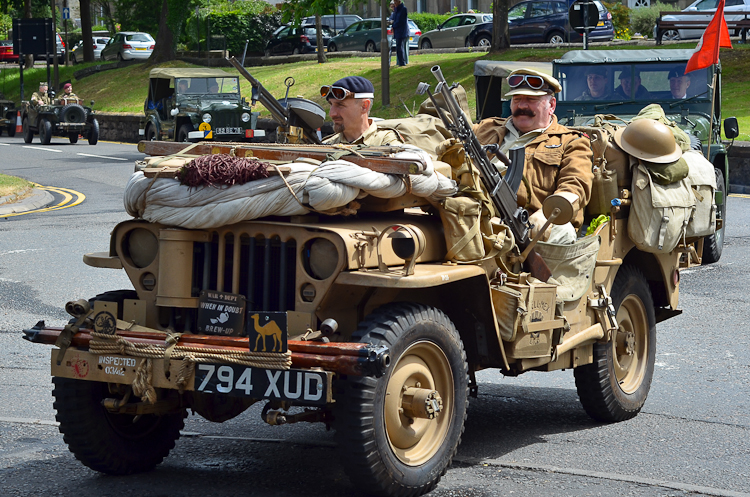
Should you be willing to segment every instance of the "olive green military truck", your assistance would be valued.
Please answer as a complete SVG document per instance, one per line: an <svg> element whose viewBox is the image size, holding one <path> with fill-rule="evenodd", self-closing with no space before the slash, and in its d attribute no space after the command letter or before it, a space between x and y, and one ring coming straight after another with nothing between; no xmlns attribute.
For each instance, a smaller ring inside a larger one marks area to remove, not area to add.
<svg viewBox="0 0 750 497"><path fill-rule="evenodd" d="M10 138L11 137L15 136L16 129L17 111L15 104L12 100L7 100L1 92L0 95L0 135L4 130Z"/></svg>
<svg viewBox="0 0 750 497"><path fill-rule="evenodd" d="M87 140L90 145L96 145L99 138L99 124L92 108L84 105L83 100L76 98L66 98L64 95L57 99L53 94L50 105L39 105L23 100L21 109L22 125L22 134L25 143L32 143L35 134L39 135L40 142L45 145L49 144L53 136L67 137L71 144L77 143L80 136Z"/></svg>
<svg viewBox="0 0 750 497"><path fill-rule="evenodd" d="M72 300L65 306L73 320L62 329L40 323L24 332L27 340L55 345L50 356L57 416L66 444L83 464L100 472L120 475L150 470L166 457L179 437L188 410L219 423L238 415L255 402L263 402L262 419L273 426L304 421L325 423L335 429L341 459L355 485L378 495L408 496L424 494L435 487L459 448L470 398L477 395L476 371L492 368L506 376L570 369L584 410L597 421L616 422L636 417L647 399L654 371L658 323L679 314L680 269L697 264L693 246L684 239L658 253L637 248L628 225L633 195L625 186L587 218L575 244L561 247L533 239L531 247L549 265L551 279L534 278L506 225L495 217L485 219L472 200L455 209L448 207L461 198L452 179L457 169L407 147L330 148L323 146L199 142L183 153L184 144L144 140L138 148L147 155L126 188L126 208L133 218L115 225L107 250L83 256L90 268L126 272L134 288L108 292L86 300ZM267 163L268 176L230 187L182 184L200 159L210 168L220 161L252 159ZM572 207L558 198L544 203L548 218L563 224L572 217ZM480 253L468 258L459 246L472 246ZM703 196L712 205L712 191Z"/></svg>

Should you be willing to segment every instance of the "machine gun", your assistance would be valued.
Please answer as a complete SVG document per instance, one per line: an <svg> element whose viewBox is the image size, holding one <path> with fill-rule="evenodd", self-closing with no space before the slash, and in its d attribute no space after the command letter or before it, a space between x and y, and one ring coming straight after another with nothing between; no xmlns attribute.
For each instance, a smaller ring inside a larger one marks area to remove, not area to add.
<svg viewBox="0 0 750 497"><path fill-rule="evenodd" d="M326 112L316 103L306 99L288 97L289 89L294 83L294 78L287 78L285 82L287 87L286 97L281 102L273 97L267 89L255 78L251 75L235 57L226 59L252 84L252 104L259 102L269 110L274 120L279 124L277 141L284 143L297 143L320 144L321 142L316 130L323 125Z"/></svg>
<svg viewBox="0 0 750 497"><path fill-rule="evenodd" d="M447 117L441 107L436 101L427 83L419 83L417 90L418 94L428 94L446 127L462 144L467 154L479 170L484 187L491 196L496 212L505 224L511 229L519 249L523 251L520 261L525 262L531 275L545 282L552 276L546 262L532 249L537 239L532 242L528 236L532 227L529 222L529 214L524 208L518 207L516 192L522 179L524 163L524 147L516 147L509 151L510 159L501 152L497 144L482 146L471 128L470 121L459 105L451 91L455 86L448 86L439 66L435 65L430 70L438 81L435 92L441 95L452 118ZM502 177L487 155L488 151L492 153L508 167L505 178ZM543 233L549 223L539 232Z"/></svg>

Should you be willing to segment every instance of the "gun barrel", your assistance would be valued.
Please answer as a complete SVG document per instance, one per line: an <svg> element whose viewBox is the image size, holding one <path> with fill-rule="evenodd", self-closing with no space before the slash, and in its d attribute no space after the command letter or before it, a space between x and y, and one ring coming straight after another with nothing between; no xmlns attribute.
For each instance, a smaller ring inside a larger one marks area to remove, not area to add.
<svg viewBox="0 0 750 497"><path fill-rule="evenodd" d="M446 81L442 73L441 69L439 65L434 65L431 69L431 71L436 78L439 82L445 83Z"/></svg>
<svg viewBox="0 0 750 497"><path fill-rule="evenodd" d="M262 84L249 73L235 57L232 57L227 60L238 70L238 72L250 82L252 86L258 90L258 101L269 110L272 115L273 119L283 126L288 126L288 114L286 109L264 88Z"/></svg>

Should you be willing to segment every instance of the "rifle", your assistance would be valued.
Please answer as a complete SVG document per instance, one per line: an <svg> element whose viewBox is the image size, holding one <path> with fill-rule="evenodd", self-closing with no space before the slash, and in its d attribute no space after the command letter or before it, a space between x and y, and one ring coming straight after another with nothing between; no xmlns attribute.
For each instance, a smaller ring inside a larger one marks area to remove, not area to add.
<svg viewBox="0 0 750 497"><path fill-rule="evenodd" d="M522 180L525 154L524 147L516 147L509 150L510 159L501 152L498 144L494 144L482 146L473 131L468 118L459 105L451 91L456 85L448 86L439 65L435 65L430 70L438 81L435 92L441 95L453 120L448 118L436 101L427 83L419 83L417 93L421 95L426 92L433 103L446 127L462 144L466 152L479 171L484 186L491 198L496 211L503 223L509 227L520 250L524 251L532 242L528 236L532 226L529 222L529 215L526 209L518 206L516 192ZM531 276L546 282L551 276L551 272L543 259L532 248L528 252L524 261ZM487 152L491 152L509 168L504 179L488 157Z"/></svg>

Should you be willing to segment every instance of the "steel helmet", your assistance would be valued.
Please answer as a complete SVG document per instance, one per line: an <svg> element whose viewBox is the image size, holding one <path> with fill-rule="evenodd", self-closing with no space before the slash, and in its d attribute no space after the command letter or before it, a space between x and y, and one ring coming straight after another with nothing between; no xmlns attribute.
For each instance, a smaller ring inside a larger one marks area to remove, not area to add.
<svg viewBox="0 0 750 497"><path fill-rule="evenodd" d="M627 153L639 159L654 163L672 163L681 157L682 151L676 142L672 131L665 125L653 119L640 119L629 123L626 127L618 129L613 136L617 145Z"/></svg>

